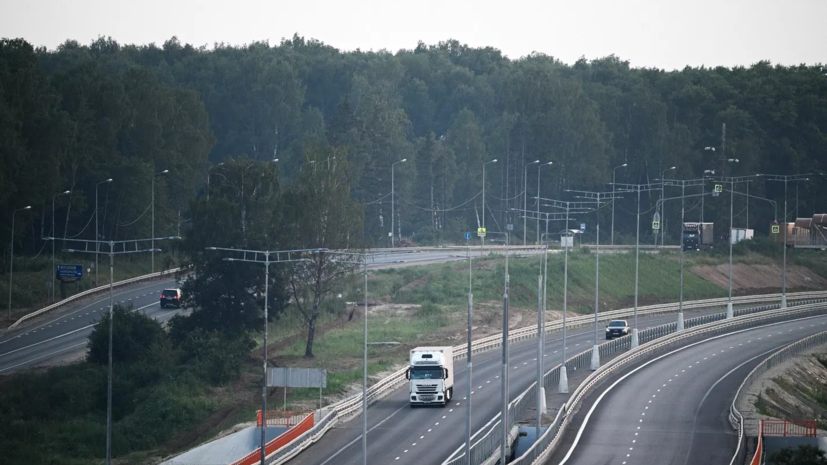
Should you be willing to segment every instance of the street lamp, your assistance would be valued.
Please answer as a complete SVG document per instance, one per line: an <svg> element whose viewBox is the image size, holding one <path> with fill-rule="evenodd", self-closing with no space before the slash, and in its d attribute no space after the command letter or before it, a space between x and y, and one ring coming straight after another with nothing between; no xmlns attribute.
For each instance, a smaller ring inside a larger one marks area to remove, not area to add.
<svg viewBox="0 0 827 465"><path fill-rule="evenodd" d="M537 227L536 225L537 233L537 245L541 244L540 243L540 234L539 221L540 221L539 217L540 201L539 202L540 194L540 171L543 166L549 166L554 163L550 161L551 162L541 164L538 166L537 193L538 197L537 206L537 214L538 212L537 221Z"/></svg>
<svg viewBox="0 0 827 465"><path fill-rule="evenodd" d="M781 303L781 308L787 308L786 287L786 264L787 234L788 225L787 216L787 185L788 181L793 181L810 180L806 177L813 173L806 173L808 174L786 175L756 175L765 177L768 181L777 181L784 182L784 212L783 221L784 225L783 250L782 298Z"/></svg>
<svg viewBox="0 0 827 465"><path fill-rule="evenodd" d="M15 213L22 211L31 210L31 206L26 206L26 207L13 211L12 220L11 236L10 245L10 254L11 252L10 261L9 288L8 315L8 320L11 321L11 308L13 276L14 243L15 223Z"/></svg>
<svg viewBox="0 0 827 465"><path fill-rule="evenodd" d="M613 186L612 197L612 211L611 234L611 245L614 245L613 235L614 229L615 205L615 201L614 194L615 194L616 170L620 168L627 167L628 163L625 163L619 166L618 166L613 169L612 186Z"/></svg>
<svg viewBox="0 0 827 465"><path fill-rule="evenodd" d="M665 216L665 212L663 200L665 196L664 185L663 183L661 186L661 199L662 199L660 207L661 217L661 222L663 226L661 233L661 246L663 247L664 243L665 231L665 223L666 225ZM673 166L662 171L660 179L665 179L665 172L671 170L675 170L677 166Z"/></svg>
<svg viewBox="0 0 827 465"><path fill-rule="evenodd" d="M312 164L316 162L315 160L311 160L306 163L302 163L300 166L300 173L302 172L303 168L304 165L305 167L305 164Z"/></svg>
<svg viewBox="0 0 827 465"><path fill-rule="evenodd" d="M163 175L169 173L169 170L165 170L154 174L152 178L152 229L151 233L153 240L151 247L152 250L151 255L151 273L154 273L154 255L155 249L154 245L155 229L155 186L155 182L154 180L156 176Z"/></svg>
<svg viewBox="0 0 827 465"><path fill-rule="evenodd" d="M55 249L54 242L52 242L52 269L51 273L52 277L51 296L53 302L55 298L54 292L55 288L55 276L56 272L55 255ZM72 190L67 190L53 196L52 203L52 235L56 237L55 224L55 200L58 196L70 194Z"/></svg>
<svg viewBox="0 0 827 465"><path fill-rule="evenodd" d="M86 249L64 249L65 252L75 252L99 254L97 243L103 243L109 245L109 251L104 253L110 258L110 271L109 294L110 298L109 313L108 358L107 412L106 443L106 464L111 465L112 403L113 361L113 331L114 309L113 284L114 264L114 255L140 253L149 252L149 249L138 250L137 242L145 242L151 239L147 239L114 241L98 241L97 239L93 241L80 239L64 239L64 241L76 242L85 244ZM157 238L153 237L150 241L161 240L171 240L180 239L180 237L169 237ZM126 248L126 243L134 243L136 248L128 250ZM115 251L115 245L123 245L123 251ZM88 250L89 243L94 243L96 246L94 250ZM55 241L56 237L49 237L44 239Z"/></svg>
<svg viewBox="0 0 827 465"><path fill-rule="evenodd" d="M223 261L256 263L265 265L264 323L263 358L263 374L262 397L260 448L261 453L260 458L261 465L265 465L266 451L267 387L267 364L268 326L269 268L270 264L302 261L307 259L293 256L305 253L314 253L326 251L328 249L311 249L276 251L254 250L214 247L206 247L207 251L225 251L241 253L243 258L224 258ZM271 255L275 255L275 260L271 260ZM263 260L259 259L260 254L264 256ZM248 258L249 254L253 254L253 258Z"/></svg>
<svg viewBox="0 0 827 465"><path fill-rule="evenodd" d="M96 241L100 239L98 229L98 188L101 184L114 182L112 178L107 179L107 180L97 183L95 187L95 239ZM99 285L98 280L98 260L99 244L96 243L95 266L95 284L96 288Z"/></svg>
<svg viewBox="0 0 827 465"><path fill-rule="evenodd" d="M638 184L620 184L621 192L637 192L637 204L636 245L635 250L636 254L635 267L635 287L634 310L634 325L632 330L631 345L632 349L637 348L639 344L637 322L638 299L639 283L639 247L640 225L640 193L643 191L653 191L661 188L660 183Z"/></svg>
<svg viewBox="0 0 827 465"><path fill-rule="evenodd" d="M527 169L530 165L540 163L539 159L528 163L524 167L524 199L523 210L527 210ZM524 214L524 246L526 245L527 227L527 222L526 224L527 219ZM539 175L539 169L538 171L538 177ZM538 182L539 185L539 179ZM539 198L539 192L538 195Z"/></svg>
<svg viewBox="0 0 827 465"><path fill-rule="evenodd" d="M485 206L485 166L488 164L497 162L497 158L490 161L483 163L482 194L482 228L485 229L485 219L486 215ZM481 245L485 246L484 245L485 240L485 236L481 236Z"/></svg>
<svg viewBox="0 0 827 465"><path fill-rule="evenodd" d="M392 212L391 243L391 247L394 248L395 224L395 200L394 202L395 195L394 172L394 168L396 164L402 163L408 160L405 158L392 164L392 190L391 194L392 198Z"/></svg>

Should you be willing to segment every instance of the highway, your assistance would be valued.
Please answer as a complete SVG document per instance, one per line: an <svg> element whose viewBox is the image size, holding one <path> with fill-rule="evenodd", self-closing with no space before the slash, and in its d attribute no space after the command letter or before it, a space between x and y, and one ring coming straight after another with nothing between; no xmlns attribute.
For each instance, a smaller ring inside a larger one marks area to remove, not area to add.
<svg viewBox="0 0 827 465"><path fill-rule="evenodd" d="M407 383L368 408L368 438L367 443L369 462L373 464L440 464L464 443L465 419L466 364L464 359L455 361L455 380L454 399L448 408L410 408L408 401L408 388ZM320 441L301 453L288 463L295 465L362 464L361 414L327 432ZM475 355L473 359L472 412L472 435L501 411L501 349ZM510 400L522 393L536 378L536 340L512 344L510 352L509 381ZM568 337L567 358L591 348L594 340L593 327L570 330ZM546 337L545 356L545 372L561 361L562 336L559 332ZM677 318L674 314L652 317L639 317L639 329L643 329L671 322ZM687 312L687 318L712 312ZM601 326L599 342L605 342Z"/></svg>
<svg viewBox="0 0 827 465"><path fill-rule="evenodd" d="M100 293L81 303L58 309L33 324L24 324L0 338L0 375L23 369L50 363L85 352L87 340L95 323L100 320L102 314L108 312L109 298L108 293ZM114 302L122 304L132 303L134 308L159 321L166 321L180 311L172 308L160 309L159 298L162 289L178 286L172 278L115 289ZM454 260L464 257L464 251L448 250L444 252L396 253L385 253L375 256L370 268L413 265Z"/></svg>
<svg viewBox="0 0 827 465"><path fill-rule="evenodd" d="M728 422L729 407L739 386L750 371L768 355L793 342L823 330L827 325L827 315L745 330L699 342L663 355L632 370L624 370L603 385L586 400L576 415L559 449L546 463L566 465L729 464L735 449L738 436Z"/></svg>

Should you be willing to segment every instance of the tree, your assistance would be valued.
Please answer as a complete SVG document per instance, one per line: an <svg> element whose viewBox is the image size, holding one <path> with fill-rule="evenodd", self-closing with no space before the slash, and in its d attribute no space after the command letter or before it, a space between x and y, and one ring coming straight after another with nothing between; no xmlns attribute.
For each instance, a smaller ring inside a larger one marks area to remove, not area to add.
<svg viewBox="0 0 827 465"><path fill-rule="evenodd" d="M363 207L351 198L348 160L344 151L337 151L335 160L331 159L334 149L313 143L304 148L305 169L299 182L285 193L284 236L294 249L327 249L331 251L312 254L311 259L293 264L289 269L288 286L295 306L308 328L305 357L312 358L317 318L321 315L322 304L328 296L358 265L360 261L357 256L335 254L336 249L359 249L362 243Z"/></svg>
<svg viewBox="0 0 827 465"><path fill-rule="evenodd" d="M786 447L777 451L773 452L769 455L768 464L777 465L827 465L827 456L825 456L825 452L821 450L816 446L808 444L804 444L795 449L791 447Z"/></svg>
<svg viewBox="0 0 827 465"><path fill-rule="evenodd" d="M131 305L125 307L117 304L113 308L114 320L112 339L117 342L112 347L114 363L133 363L146 361L151 347L156 344L166 340L166 334L160 323L141 312L132 311ZM90 334L87 346L89 350L87 360L92 363L103 365L108 363L110 315L106 312Z"/></svg>

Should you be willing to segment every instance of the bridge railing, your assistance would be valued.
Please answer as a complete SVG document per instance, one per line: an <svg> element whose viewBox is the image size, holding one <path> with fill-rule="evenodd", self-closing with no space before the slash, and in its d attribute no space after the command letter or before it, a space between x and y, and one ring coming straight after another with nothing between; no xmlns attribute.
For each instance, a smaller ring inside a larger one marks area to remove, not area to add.
<svg viewBox="0 0 827 465"><path fill-rule="evenodd" d="M729 420L738 433L739 442L730 464L742 463L745 450L744 418L736 406L746 398L749 387L770 370L774 367L784 363L805 351L827 344L827 330L799 340L783 348L769 356L760 363L747 375L737 391L730 408ZM760 456L762 452L761 441L763 430L758 439L759 443L753 462L757 456L760 464ZM762 424L762 428L766 427L766 424Z"/></svg>

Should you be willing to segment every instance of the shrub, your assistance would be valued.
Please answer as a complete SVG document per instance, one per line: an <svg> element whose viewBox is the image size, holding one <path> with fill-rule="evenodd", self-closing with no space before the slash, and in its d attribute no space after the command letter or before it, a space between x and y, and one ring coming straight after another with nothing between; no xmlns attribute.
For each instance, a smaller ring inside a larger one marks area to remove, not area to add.
<svg viewBox="0 0 827 465"><path fill-rule="evenodd" d="M239 378L242 360L249 356L249 352L255 345L251 339L246 335L235 338L226 336L214 331L210 332L201 329L197 329L188 334L180 345L183 359L197 375L215 385L219 385Z"/></svg>
<svg viewBox="0 0 827 465"><path fill-rule="evenodd" d="M113 360L117 363L133 363L147 359L148 347L167 339L167 335L160 323L139 312L132 311L130 306L126 307L115 305L113 311L114 315L113 338ZM89 338L88 346L89 350L87 360L92 363L103 365L108 365L109 335L109 313L107 312L95 326Z"/></svg>

